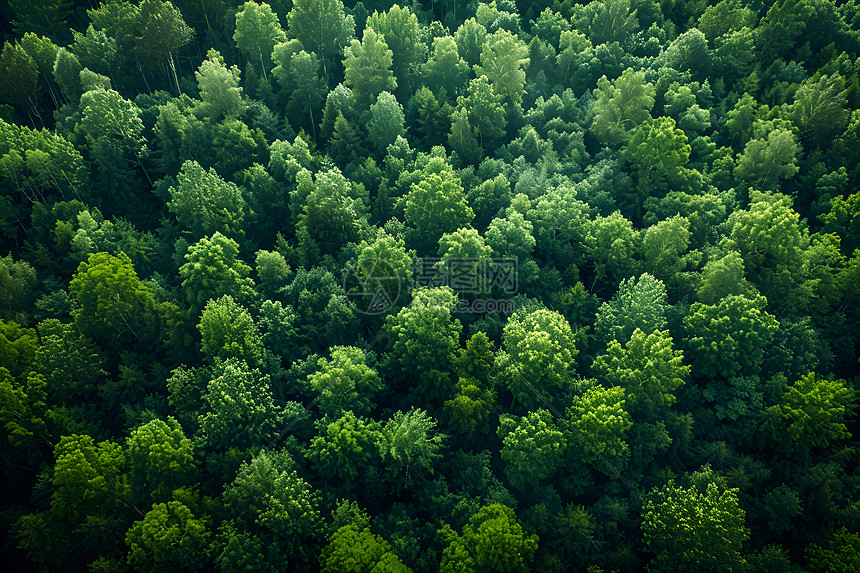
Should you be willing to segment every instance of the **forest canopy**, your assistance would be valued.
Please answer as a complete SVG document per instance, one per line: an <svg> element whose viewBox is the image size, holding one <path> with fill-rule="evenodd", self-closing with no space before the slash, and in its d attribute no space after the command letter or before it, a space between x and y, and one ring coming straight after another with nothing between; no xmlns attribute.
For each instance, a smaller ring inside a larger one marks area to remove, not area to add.
<svg viewBox="0 0 860 573"><path fill-rule="evenodd" d="M860 465L858 459L860 287L860 6L857 0L492 0L416 0L407 5L375 0L5 0L0 3L0 421L2 553L9 571L459 571L677 571L860 571Z"/></svg>

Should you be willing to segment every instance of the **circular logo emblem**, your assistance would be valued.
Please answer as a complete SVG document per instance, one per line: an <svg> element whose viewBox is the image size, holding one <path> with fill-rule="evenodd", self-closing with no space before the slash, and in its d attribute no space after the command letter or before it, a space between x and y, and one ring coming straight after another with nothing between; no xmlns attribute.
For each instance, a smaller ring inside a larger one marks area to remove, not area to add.
<svg viewBox="0 0 860 573"><path fill-rule="evenodd" d="M387 260L376 258L361 258L354 264L347 268L344 278L344 291L347 298L355 310L361 314L372 315L384 314L395 305L401 293L401 280L393 266Z"/></svg>

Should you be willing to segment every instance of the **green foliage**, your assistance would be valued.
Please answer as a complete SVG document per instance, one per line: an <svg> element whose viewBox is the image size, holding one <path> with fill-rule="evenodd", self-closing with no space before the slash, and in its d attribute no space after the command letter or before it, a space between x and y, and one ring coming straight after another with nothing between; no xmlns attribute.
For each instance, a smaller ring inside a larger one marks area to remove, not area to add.
<svg viewBox="0 0 860 573"><path fill-rule="evenodd" d="M655 330L649 335L637 328L629 339L623 346L615 339L609 343L605 354L597 357L594 363L595 370L613 386L620 386L625 389L628 409L639 417L652 418L661 416L676 400L675 391L682 386L690 372L690 367L683 364L683 353L679 350L674 350L672 338L667 330Z"/></svg>
<svg viewBox="0 0 860 573"><path fill-rule="evenodd" d="M0 57L0 84L1 101L11 104L17 108L19 112L23 111L29 115L36 107L36 97L39 79L39 72L37 64L19 43L5 42Z"/></svg>
<svg viewBox="0 0 860 573"><path fill-rule="evenodd" d="M855 392L841 380L832 381L818 378L814 372L803 376L786 389L777 407L786 425L785 430L776 436L786 450L802 457L808 455L813 448L827 448L831 442L852 437L844 423L854 410L856 399Z"/></svg>
<svg viewBox="0 0 860 573"><path fill-rule="evenodd" d="M198 328L202 337L201 351L211 360L218 358L226 359L235 358L244 361L250 365L258 365L262 358L262 339L251 315L228 294L216 299L210 299L202 312Z"/></svg>
<svg viewBox="0 0 860 573"><path fill-rule="evenodd" d="M173 491L188 483L195 474L195 463L190 440L185 436L179 423L171 416L164 420L153 420L132 430L127 441L127 458L130 468L129 483L133 497L144 502L169 500Z"/></svg>
<svg viewBox="0 0 860 573"><path fill-rule="evenodd" d="M252 1L248 1L243 4L236 14L236 26L233 39L238 49L251 61L259 61L262 72L265 78L267 69L271 63L271 56L275 45L284 40L286 36L279 23L278 18L267 3L258 4Z"/></svg>
<svg viewBox="0 0 860 573"><path fill-rule="evenodd" d="M613 339L623 344L627 342L637 327L644 332L666 329L667 296L665 284L646 273L637 280L633 278L622 281L619 285L618 290L610 301L602 303L595 318L595 336L601 349Z"/></svg>
<svg viewBox="0 0 860 573"><path fill-rule="evenodd" d="M469 225L474 217L474 213L467 203L461 182L446 164L440 170L431 172L427 171L418 183L414 184L404 199L404 219L409 228L407 232L407 239L420 254L434 251L441 236Z"/></svg>
<svg viewBox="0 0 860 573"><path fill-rule="evenodd" d="M687 333L685 345L689 352L694 375L708 377L719 376L730 377L741 373L754 374L759 371L765 351L779 324L776 318L764 310L768 300L759 295L751 299L738 295L727 295L711 306L698 302L691 305L689 314L684 318L684 326Z"/></svg>
<svg viewBox="0 0 860 573"><path fill-rule="evenodd" d="M796 158L798 147L793 134L789 131L782 129L774 129L767 134L767 138L750 139L745 146L743 154L739 157L735 173L739 178L768 186L775 186L780 179L789 179L797 173Z"/></svg>
<svg viewBox="0 0 860 573"><path fill-rule="evenodd" d="M650 118L649 112L654 105L655 86L645 81L645 75L628 67L617 80L611 82L604 76L598 82L598 87L594 91L595 100L594 107L595 116L590 128L595 137L603 143L619 145L627 140L634 129Z"/></svg>
<svg viewBox="0 0 860 573"><path fill-rule="evenodd" d="M388 47L383 36L379 35L371 28L366 28L361 42L354 40L344 50L344 84L353 89L354 107L359 112L366 111L383 91L393 91L398 85L391 68L392 64L392 52Z"/></svg>
<svg viewBox="0 0 860 573"><path fill-rule="evenodd" d="M330 359L320 359L316 372L308 376L307 384L311 392L317 395L317 405L322 413L330 417L336 417L346 410L361 415L367 414L372 407L374 394L383 388L382 382L375 370L367 363L371 361L370 356L359 348L351 347L332 347Z"/></svg>
<svg viewBox="0 0 860 573"><path fill-rule="evenodd" d="M486 75L482 75L470 81L468 88L467 95L458 97L458 110L466 112L465 118L472 129L472 137L476 137L481 147L494 148L504 133L507 122L503 105L503 97L490 82ZM454 133L454 126L457 122L456 117L452 125L452 136Z"/></svg>
<svg viewBox="0 0 860 573"><path fill-rule="evenodd" d="M317 436L313 438L308 451L308 458L313 461L318 471L330 481L337 481L346 486L366 478L370 469L378 465L381 460L381 452L385 438L380 424L355 416L352 411L348 411L332 422L325 424Z"/></svg>
<svg viewBox="0 0 860 573"><path fill-rule="evenodd" d="M575 435L569 439L570 446L582 452L582 458L608 474L608 469L598 457L599 454L611 460L617 468L618 461L626 461L629 456L629 449L625 440L633 422L625 406L625 388L621 386L605 387L598 385L586 390L584 394L573 398L571 406L567 409L566 414Z"/></svg>
<svg viewBox="0 0 860 573"><path fill-rule="evenodd" d="M702 269L702 278L697 293L697 300L702 303L711 305L715 304L721 299L729 295L745 295L750 293L750 286L745 278L744 261L739 253L733 251L718 259L709 260Z"/></svg>
<svg viewBox="0 0 860 573"><path fill-rule="evenodd" d="M335 56L340 54L353 35L355 23L352 15L345 12L343 2L339 0L294 0L292 9L287 16L290 33L300 40L302 45L309 51L318 55L323 59L323 67L327 69L327 62L331 62ZM324 75L328 78L328 70Z"/></svg>
<svg viewBox="0 0 860 573"><path fill-rule="evenodd" d="M744 525L745 513L739 506L737 489L723 489L710 482L704 492L694 488L685 489L672 484L651 492L645 504L642 530L646 547L657 556L652 563L653 569L663 571L691 568L702 570L731 571L743 566L745 561L740 552L749 534Z"/></svg>
<svg viewBox="0 0 860 573"><path fill-rule="evenodd" d="M376 149L381 153L387 150L388 146L394 143L397 138L405 133L404 124L404 116L402 107L393 95L384 91L378 95L376 102L370 108L371 118L367 126L369 139Z"/></svg>
<svg viewBox="0 0 860 573"><path fill-rule="evenodd" d="M0 57L0 457L3 461L4 566L8 570L443 571L857 571L857 341L860 295L860 34L860 0L514 1L384 3L377 0L101 0L9 0Z"/></svg>
<svg viewBox="0 0 860 573"><path fill-rule="evenodd" d="M80 151L64 137L46 130L36 131L26 127L7 124L0 119L0 178L10 191L14 189L20 196L20 202L27 204L43 202L58 195L60 199L89 198L87 172Z"/></svg>
<svg viewBox="0 0 860 573"><path fill-rule="evenodd" d="M451 399L444 402L443 418L456 433L456 435L468 440L479 434L486 435L491 431L491 420L497 409L497 400L495 392L491 389L484 387L481 382L473 378L460 378L456 387L457 392Z"/></svg>
<svg viewBox="0 0 860 573"><path fill-rule="evenodd" d="M638 125L633 131L629 140L622 151L622 155L630 164L637 177L641 190L641 201L649 194L657 194L671 182L680 176L680 170L688 161L691 149L688 143L687 137L683 131L677 128L673 118L659 117Z"/></svg>
<svg viewBox="0 0 860 573"><path fill-rule="evenodd" d="M53 474L53 490L50 503L51 513L76 525L83 525L89 516L108 515L124 507L125 497L128 492L127 476L125 472L126 459L121 446L109 441L96 443L90 436L74 434L62 437L54 449L55 464Z"/></svg>
<svg viewBox="0 0 860 573"><path fill-rule="evenodd" d="M209 300L228 294L241 301L250 296L253 283L249 277L250 267L238 259L238 243L216 231L211 238L204 237L188 248L185 258L186 262L179 270L179 274L182 279L182 287L189 302L196 308L202 309Z"/></svg>
<svg viewBox="0 0 860 573"><path fill-rule="evenodd" d="M367 18L366 27L383 36L388 47L392 52L392 71L399 86L404 93L406 88L413 86L419 74L420 66L426 59L427 47L422 40L421 29L418 18L408 7L401 7L396 4L385 12L375 12Z"/></svg>
<svg viewBox="0 0 860 573"><path fill-rule="evenodd" d="M197 437L204 446L215 449L262 447L267 445L277 432L277 427L280 417L279 409L273 399L268 376L263 375L259 370L250 368L243 362L234 359L223 363L215 369L215 375L209 382L203 397L206 408L199 418L200 431Z"/></svg>
<svg viewBox="0 0 860 573"><path fill-rule="evenodd" d="M9 5L15 13L13 25L18 32L23 31L34 32L58 39L66 35L65 22L72 11L72 3L67 0L39 0L32 2L21 0L10 0Z"/></svg>
<svg viewBox="0 0 860 573"><path fill-rule="evenodd" d="M467 82L469 69L459 52L460 48L454 37L450 36L446 36L433 39L432 52L429 58L422 68L422 74L427 88L433 93L438 93L441 88L450 96L458 96L463 90Z"/></svg>
<svg viewBox="0 0 860 573"><path fill-rule="evenodd" d="M494 33L487 36L484 47L481 52L480 65L475 66L475 72L478 77L486 76L492 85L494 92L500 96L506 103L517 104L521 102L524 89L526 75L524 69L529 66L528 49L523 42L506 30L500 29Z"/></svg>
<svg viewBox="0 0 860 573"><path fill-rule="evenodd" d="M541 397L546 398L567 390L573 381L572 372L577 351L574 335L567 320L557 312L543 309L525 313L517 312L511 316L504 328L502 337L506 353L499 355L498 362L510 390L519 402L529 408L542 403Z"/></svg>
<svg viewBox="0 0 860 573"><path fill-rule="evenodd" d="M405 573L413 571L404 565L400 559L393 551L390 543L379 536L372 533L368 527L361 529L351 524L339 528L332 536L328 544L323 550L320 560L323 572L353 571L357 573L385 572L396 573Z"/></svg>
<svg viewBox="0 0 860 573"><path fill-rule="evenodd" d="M19 462L18 457L25 457L29 463L35 463L42 457L39 448L51 443L46 420L46 403L47 397L45 376L31 372L22 383L16 381L5 367L0 367L0 424L2 428L0 434L2 457L7 467L12 467Z"/></svg>
<svg viewBox="0 0 860 573"><path fill-rule="evenodd" d="M228 237L239 239L243 237L245 220L249 215L247 206L240 190L234 183L224 181L213 169L205 170L195 161L186 161L177 177L177 184L168 189L171 199L167 204L168 209L175 214L180 225L189 232L192 238L197 239L216 233L220 233Z"/></svg>
<svg viewBox="0 0 860 573"><path fill-rule="evenodd" d="M438 459L442 457L441 453L446 435L436 431L436 421L423 410L413 409L405 413L399 410L386 422L382 429L382 441L380 451L385 476L391 483L394 489L398 491L402 488L410 488L429 478L435 472L434 467Z"/></svg>
<svg viewBox="0 0 860 573"><path fill-rule="evenodd" d="M199 69L195 74L202 102L198 107L200 115L216 121L225 116L235 117L241 115L245 109L242 90L239 86L240 72L236 66L227 67L217 55L210 53L211 57L202 62Z"/></svg>
<svg viewBox="0 0 860 573"><path fill-rule="evenodd" d="M145 142L139 108L113 90L96 89L84 93L81 97L80 104L82 111L81 126L84 132L91 159L96 163L103 183L113 193L127 194L134 176L129 171L128 165L138 163L145 146Z"/></svg>
<svg viewBox="0 0 860 573"><path fill-rule="evenodd" d="M155 571L168 567L180 566L192 570L204 569L209 559L211 533L207 530L207 519L196 518L190 509L180 501L171 501L167 503L153 504L152 508L140 521L136 521L126 534L126 543L129 547L128 561L136 570Z"/></svg>
<svg viewBox="0 0 860 573"><path fill-rule="evenodd" d="M810 544L805 550L807 559L812 570L817 573L819 572L854 569L860 562L860 535L849 532L844 526L832 534L833 535L826 549L817 544Z"/></svg>
<svg viewBox="0 0 860 573"><path fill-rule="evenodd" d="M492 570L506 572L523 572L528 571L538 545L538 535L527 535L517 520L513 510L501 504L495 503L481 508L464 527L460 535L446 525L438 534L447 544L442 553L440 570L445 572L452 571L473 571Z"/></svg>
<svg viewBox="0 0 860 573"><path fill-rule="evenodd" d="M128 256L123 253L118 257L104 253L96 253L89 256L87 261L81 263L69 286L69 293L79 306L73 312L75 323L82 333L104 342L113 348L126 343L144 343L158 336L159 323L154 295L149 287L140 281Z"/></svg>
<svg viewBox="0 0 860 573"><path fill-rule="evenodd" d="M588 223L584 239L584 243L590 258L594 263L595 272L599 280L615 284L636 274L638 263L635 259L641 248L641 233L633 225L631 221L623 216L621 212L617 211L606 217L599 216Z"/></svg>
<svg viewBox="0 0 860 573"><path fill-rule="evenodd" d="M234 481L230 483L223 495L224 504L229 513L241 528L259 535L269 544L277 544L273 557L290 560L305 567L315 558L309 554L310 547L305 547L305 542L321 532L323 524L319 509L319 495L294 469L292 460L283 452L262 452L249 462L243 463Z"/></svg>
<svg viewBox="0 0 860 573"><path fill-rule="evenodd" d="M497 433L502 442L501 457L506 463L506 473L511 484L519 489L537 486L540 481L551 477L560 469L567 446L564 434L548 410L539 409L518 420L509 416L501 416Z"/></svg>

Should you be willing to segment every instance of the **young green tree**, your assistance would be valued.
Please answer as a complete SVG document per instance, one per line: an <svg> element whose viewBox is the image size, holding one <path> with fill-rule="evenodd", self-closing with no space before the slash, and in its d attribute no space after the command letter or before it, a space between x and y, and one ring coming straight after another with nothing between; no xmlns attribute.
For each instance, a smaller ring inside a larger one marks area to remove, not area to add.
<svg viewBox="0 0 860 573"><path fill-rule="evenodd" d="M181 12L174 7L172 3L161 0L143 0L140 4L137 23L139 27L138 43L136 52L140 54L140 58L148 67L154 68L162 64L166 61L172 73L177 92L181 94L174 58L174 53L194 39L195 31L185 23Z"/></svg>
<svg viewBox="0 0 860 573"><path fill-rule="evenodd" d="M683 385L690 372L690 367L683 364L683 351L674 350L672 338L667 330L655 330L649 335L637 328L629 339L623 346L615 339L607 345L606 353L597 357L593 366L598 375L608 381L610 385L624 388L626 395L626 409L638 417L646 420L660 419L676 401L675 391Z"/></svg>
<svg viewBox="0 0 860 573"><path fill-rule="evenodd" d="M408 391L410 395L437 402L450 396L453 383L451 371L462 328L460 321L451 317L457 298L449 287L428 288L422 287L413 291L413 300L409 306L401 309L397 314L387 316L384 331L389 343L389 350L383 361L383 367L388 379L399 389Z"/></svg>
<svg viewBox="0 0 860 573"><path fill-rule="evenodd" d="M202 570L209 561L211 546L209 526L207 518L198 518L182 501L175 501L153 504L151 510L140 520L135 522L126 534L125 541L129 548L128 563L136 569L144 571L154 571L177 567L190 570Z"/></svg>
<svg viewBox="0 0 860 573"><path fill-rule="evenodd" d="M141 157L145 150L146 142L143 136L143 124L140 118L140 109L133 103L125 99L116 91L97 89L86 92L81 96L80 105L82 112L81 125L90 154L98 169L100 176L100 182L106 189L106 195L121 194L128 195L134 176L128 165L140 165Z"/></svg>
<svg viewBox="0 0 860 573"><path fill-rule="evenodd" d="M427 47L422 40L421 26L416 15L407 7L402 8L396 4L385 12L375 12L368 17L366 26L384 37L387 45L392 52L392 71L399 87L398 96L405 97L412 92L419 76L420 69L426 58Z"/></svg>
<svg viewBox="0 0 860 573"><path fill-rule="evenodd" d="M803 460L814 450L828 448L832 442L852 438L845 423L856 406L857 395L843 380L828 380L817 377L815 372L803 376L788 387L775 407L784 421L784 427L779 428L774 438L780 443L783 450Z"/></svg>
<svg viewBox="0 0 860 573"><path fill-rule="evenodd" d="M737 251L732 251L717 259L710 260L703 266L700 284L696 292L697 300L702 303L711 305L715 304L721 299L729 295L744 295L751 294L751 286L745 278L744 262L742 257Z"/></svg>
<svg viewBox="0 0 860 573"><path fill-rule="evenodd" d="M0 57L0 97L0 101L11 104L21 113L26 113L35 127L34 116L39 117L38 106L39 69L35 61L18 42L5 42Z"/></svg>
<svg viewBox="0 0 860 573"><path fill-rule="evenodd" d="M158 419L142 424L131 431L126 443L129 468L129 482L132 498L148 504L150 502L167 502L171 497L173 491L190 483L195 476L196 468L191 442L185 435L179 423L172 417L167 417L165 421Z"/></svg>
<svg viewBox="0 0 860 573"><path fill-rule="evenodd" d="M766 138L751 139L746 143L743 154L739 156L734 175L744 180L754 182L767 187L775 187L781 179L789 179L795 175L799 169L796 165L796 157L799 149L793 133L784 129L774 129L768 133Z"/></svg>
<svg viewBox="0 0 860 573"><path fill-rule="evenodd" d="M507 122L504 108L502 95L498 93L485 74L470 81L466 97L459 96L457 109L465 111L469 126L473 129L473 133L482 148L494 149L505 132ZM457 121L456 117L452 126L452 135L454 126Z"/></svg>
<svg viewBox="0 0 860 573"><path fill-rule="evenodd" d="M150 343L157 339L159 332L159 320L154 295L150 288L139 279L129 257L121 252L119 258L106 253L96 253L89 256L87 260L81 263L69 286L69 292L79 305L73 312L76 325L82 333L102 342L113 350L131 343L142 344Z"/></svg>
<svg viewBox="0 0 860 573"><path fill-rule="evenodd" d="M767 300L760 295L752 299L737 295L728 295L712 305L694 303L683 322L687 335L683 345L687 348L694 375L708 377L721 376L727 378L741 373L754 374L759 372L767 346L779 327L777 319L765 311Z"/></svg>
<svg viewBox="0 0 860 573"><path fill-rule="evenodd" d="M300 40L303 47L310 52L317 54L321 58L327 86L329 79L332 65L341 54L343 49L347 46L354 33L355 25L353 15L345 13L343 1L339 0L294 0L292 8L288 15L289 29L290 35Z"/></svg>
<svg viewBox="0 0 860 573"><path fill-rule="evenodd" d="M644 74L627 67L619 78L610 82L605 76L598 80L598 87L594 91L595 100L594 107L594 119L590 127L591 131L600 142L609 144L618 145L626 141L635 128L650 118L650 111L654 104L655 89L653 84L646 82Z"/></svg>
<svg viewBox="0 0 860 573"><path fill-rule="evenodd" d="M630 37L634 35L639 28L639 23L637 17L637 9L632 9L630 0L602 0L595 11L588 27L589 38L596 44L610 43L615 41L623 43L628 42Z"/></svg>
<svg viewBox="0 0 860 573"><path fill-rule="evenodd" d="M436 421L422 409L413 409L407 412L397 411L384 425L382 431L383 440L379 447L385 476L396 492L404 488L411 488L434 473L434 466L442 456L441 451L447 436L436 431Z"/></svg>
<svg viewBox="0 0 860 573"><path fill-rule="evenodd" d="M80 74L83 68L75 54L65 48L61 47L58 51L53 70L53 76L66 100L71 102L79 99L82 93Z"/></svg>
<svg viewBox="0 0 860 573"><path fill-rule="evenodd" d="M638 216L641 212L643 202L648 196L659 194L680 178L680 169L687 164L691 150L686 134L676 127L675 119L664 117L658 117L638 125L632 132L627 143L622 150L622 156L631 166L637 177L639 189L632 202L633 211Z"/></svg>
<svg viewBox="0 0 860 573"><path fill-rule="evenodd" d="M620 211L616 211L607 217L599 216L587 222L584 242L589 258L593 263L597 280L604 284L616 284L622 280L637 275L640 263L637 257L641 249L641 231L633 227L633 223L622 215Z"/></svg>
<svg viewBox="0 0 860 573"><path fill-rule="evenodd" d="M485 383L473 378L460 378L456 386L456 393L453 398L444 402L442 418L455 433L455 437L460 437L468 442L478 435L489 435L492 429L491 421L498 409L496 392Z"/></svg>
<svg viewBox="0 0 860 573"><path fill-rule="evenodd" d="M806 547L805 552L809 565L814 573L822 573L830 571L853 570L860 564L860 537L855 533L851 533L846 527L842 527L834 532L826 548L816 543L812 543Z"/></svg>
<svg viewBox="0 0 860 573"><path fill-rule="evenodd" d="M461 56L470 67L479 64L482 50L486 42L487 30L484 26L478 23L475 18L469 18L461 24L454 34L457 46Z"/></svg>
<svg viewBox="0 0 860 573"><path fill-rule="evenodd" d="M541 397L548 399L567 390L574 379L573 370L578 351L570 325L562 315L554 311L539 309L528 313L516 312L510 317L504 328L502 338L506 352L499 354L498 363L509 388L518 402L529 408L543 404Z"/></svg>
<svg viewBox="0 0 860 573"><path fill-rule="evenodd" d="M688 272L697 268L702 254L690 248L692 234L690 230L690 221L684 217L676 216L653 225L644 232L642 244L644 268L658 279L667 281L674 286L683 287L692 282L692 278Z"/></svg>
<svg viewBox="0 0 860 573"><path fill-rule="evenodd" d="M378 96L375 103L370 108L370 120L367 126L369 140L380 155L384 154L389 145L393 144L398 137L405 134L405 119L402 106L398 102L394 95L384 90Z"/></svg>
<svg viewBox="0 0 860 573"><path fill-rule="evenodd" d="M281 413L272 396L269 379L258 370L249 368L245 362L232 359L215 368L215 376L208 384L203 399L207 407L199 418L200 429L196 437L204 447L216 450L226 450L232 447L243 449L255 447L265 447L276 434Z"/></svg>
<svg viewBox="0 0 860 573"><path fill-rule="evenodd" d="M456 571L473 572L490 570L508 573L524 573L530 569L538 544L538 535L528 535L517 520L513 509L498 503L482 506L479 511L472 516L459 534L446 525L439 531L443 542L447 544L442 553L440 571L447 573Z"/></svg>
<svg viewBox="0 0 860 573"><path fill-rule="evenodd" d="M567 443L562 428L549 411L541 408L519 419L508 415L501 415L497 435L502 442L501 457L506 463L506 474L511 485L519 489L525 489L537 486L543 480L552 477L561 467L567 447Z"/></svg>
<svg viewBox="0 0 860 573"><path fill-rule="evenodd" d="M310 390L318 396L317 405L323 414L332 418L339 416L346 411L351 411L360 416L368 414L374 404L374 394L383 389L383 384L375 369L369 365L371 357L361 349L353 347L337 346L331 349L330 359L321 358L318 363L317 371L307 377L307 384Z"/></svg>
<svg viewBox="0 0 860 573"><path fill-rule="evenodd" d="M267 69L271 67L271 59L273 50L276 44L285 40L286 36L280 25L278 18L269 5L265 3L259 4L250 0L242 5L236 14L236 25L233 39L237 47L249 61L259 62L260 68L265 80L267 81Z"/></svg>
<svg viewBox="0 0 860 573"><path fill-rule="evenodd" d="M261 364L263 350L262 339L258 329L250 313L229 295L224 295L217 299L211 299L206 305L202 312L198 328L202 337L201 351L209 360L234 358L244 361L253 367Z"/></svg>
<svg viewBox="0 0 860 573"><path fill-rule="evenodd" d="M48 36L58 41L66 36L66 20L70 15L73 9L73 3L68 0L39 0L35 1L19 0L10 0L9 5L14 12L13 26L18 33L27 32L34 32Z"/></svg>
<svg viewBox="0 0 860 573"><path fill-rule="evenodd" d="M581 453L581 457L593 466L607 474L614 475L613 469L623 469L630 457L630 452L626 439L633 422L626 408L626 395L624 387L618 386L605 387L597 385L588 389L580 396L574 396L571 405L565 412L570 424L562 429L573 430L573 435L568 434L568 446ZM614 465L609 469L599 455Z"/></svg>
<svg viewBox="0 0 860 573"><path fill-rule="evenodd" d="M296 471L295 464L285 452L261 452L250 461L242 464L235 479L227 487L222 497L226 509L235 522L238 529L250 532L259 537L268 545L274 547L270 554L275 562L282 560L293 563L298 567L310 567L311 562L317 558L314 552L317 538L322 535L324 524L320 514L320 496Z"/></svg>
<svg viewBox="0 0 860 573"><path fill-rule="evenodd" d="M253 282L249 277L251 268L238 258L238 243L216 231L210 238L204 237L188 248L185 258L186 262L179 270L183 292L188 300L195 309L202 309L208 301L229 294L241 302L253 294Z"/></svg>
<svg viewBox="0 0 860 573"><path fill-rule="evenodd" d="M393 573L408 573L413 571L404 565L400 559L394 552L390 543L381 537L372 533L369 527L360 528L350 523L339 528L331 537L320 557L320 564L324 573L333 573L343 571L352 571L356 573L388 572Z"/></svg>
<svg viewBox="0 0 860 573"><path fill-rule="evenodd" d="M792 109L793 120L800 130L801 141L808 141L820 147L830 144L832 140L844 131L848 124L850 112L846 107L846 92L844 88L844 78L838 75L832 75L822 74L814 84L811 79L806 81L795 93Z"/></svg>
<svg viewBox="0 0 860 573"><path fill-rule="evenodd" d="M528 48L517 36L504 29L500 29L491 35L488 35L480 57L480 65L475 66L475 72L478 77L486 75L494 90L506 104L519 104L522 100L525 84L525 70L530 63Z"/></svg>
<svg viewBox="0 0 860 573"><path fill-rule="evenodd" d="M703 493L695 487L685 489L672 484L651 492L645 503L642 530L646 547L656 555L650 566L656 571L694 570L731 571L743 566L745 562L741 552L744 542L749 538L749 532L745 526L745 511L739 507L738 489L724 489L710 482Z"/></svg>
<svg viewBox="0 0 860 573"><path fill-rule="evenodd" d="M189 233L191 239L197 240L218 233L231 238L240 239L244 237L245 219L251 215L239 186L231 182L224 181L213 168L206 170L196 161L186 161L177 177L177 184L168 188L171 198L167 205L168 209L175 214L181 227Z"/></svg>
<svg viewBox="0 0 860 573"><path fill-rule="evenodd" d="M360 113L368 109L371 105L383 91L393 91L398 85L391 69L392 61L392 53L383 37L371 28L366 28L361 41L353 40L344 50L344 84L353 89L354 104L356 111Z"/></svg>
<svg viewBox="0 0 860 573"><path fill-rule="evenodd" d="M99 518L110 517L127 509L128 486L126 468L127 462L121 445L110 441L96 442L90 436L73 434L61 438L54 449L55 464L53 470L53 491L50 504L52 514L78 527L86 534L86 530L99 527Z"/></svg>
<svg viewBox="0 0 860 573"><path fill-rule="evenodd" d="M314 464L316 470L324 481L347 491L355 491L357 484L365 483L371 473L378 473L381 461L381 452L385 439L382 432L382 426L377 422L356 416L352 411L346 411L338 418L322 425L317 436L312 439L306 455Z"/></svg>
<svg viewBox="0 0 860 573"><path fill-rule="evenodd" d="M459 96L465 88L468 79L469 69L467 65L460 55L458 49L458 44L453 36L445 36L433 39L432 52L427 62L422 65L421 72L426 86L434 94L438 93L441 88L451 97Z"/></svg>
<svg viewBox="0 0 860 573"><path fill-rule="evenodd" d="M197 109L200 115L213 121L217 121L224 117L236 117L242 115L246 108L243 98L242 89L239 85L240 77L240 70L235 66L227 67L217 52L210 51L207 59L202 62L199 69L195 73L202 102Z"/></svg>
<svg viewBox="0 0 860 573"><path fill-rule="evenodd" d="M470 224L475 214L467 204L464 191L459 178L455 175L449 166L445 165L437 172L426 172L418 183L412 185L411 189L404 199L404 218L407 225L407 242L413 246L419 254L435 251L440 237L446 233L453 232Z"/></svg>

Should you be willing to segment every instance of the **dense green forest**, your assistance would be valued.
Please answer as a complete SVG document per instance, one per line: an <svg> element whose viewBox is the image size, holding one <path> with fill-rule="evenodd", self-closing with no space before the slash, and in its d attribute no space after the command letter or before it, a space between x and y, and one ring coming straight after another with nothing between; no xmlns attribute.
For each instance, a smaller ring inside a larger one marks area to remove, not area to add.
<svg viewBox="0 0 860 573"><path fill-rule="evenodd" d="M0 409L2 568L8 571L453 571L860 572L860 487L858 342L860 315L860 1L819 0L412 1L273 0L270 4L235 0L3 0L0 5Z"/></svg>

